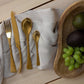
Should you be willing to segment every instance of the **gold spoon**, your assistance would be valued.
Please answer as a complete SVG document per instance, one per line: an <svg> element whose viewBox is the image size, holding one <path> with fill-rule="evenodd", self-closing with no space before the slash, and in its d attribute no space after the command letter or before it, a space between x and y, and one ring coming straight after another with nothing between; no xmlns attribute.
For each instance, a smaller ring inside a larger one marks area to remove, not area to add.
<svg viewBox="0 0 84 84"><path fill-rule="evenodd" d="M36 46L37 59L37 66L41 65L40 64L39 56L38 49L38 43L40 36L40 35L39 31L35 31L33 34L33 38L35 42Z"/></svg>
<svg viewBox="0 0 84 84"><path fill-rule="evenodd" d="M10 70L12 73L17 72L16 69L15 63L13 58L11 45L11 29L10 20L8 23L4 23L5 27L5 29L8 40L10 51Z"/></svg>
<svg viewBox="0 0 84 84"><path fill-rule="evenodd" d="M30 55L29 44L29 35L31 31L32 27L32 22L29 18L25 18L22 22L22 29L25 34L27 42L27 69L32 69L32 64Z"/></svg>

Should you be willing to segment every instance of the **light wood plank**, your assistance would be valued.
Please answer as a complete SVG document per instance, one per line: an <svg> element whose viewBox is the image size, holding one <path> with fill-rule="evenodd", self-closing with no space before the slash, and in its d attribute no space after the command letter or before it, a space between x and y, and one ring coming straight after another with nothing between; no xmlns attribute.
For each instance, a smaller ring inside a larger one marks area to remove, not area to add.
<svg viewBox="0 0 84 84"><path fill-rule="evenodd" d="M84 84L84 74L76 78L71 79L67 79L63 78L52 82L47 84Z"/></svg>
<svg viewBox="0 0 84 84"><path fill-rule="evenodd" d="M13 0L0 0L0 6L3 5L4 5L12 1Z"/></svg>
<svg viewBox="0 0 84 84"><path fill-rule="evenodd" d="M0 21L2 21L8 18L9 16L10 18L10 14L11 10L16 12L16 14L18 14L22 12L27 11L27 10L39 5L48 1L50 0L0 0Z"/></svg>
<svg viewBox="0 0 84 84"><path fill-rule="evenodd" d="M60 10L60 14L62 14L62 13L68 6L77 1L79 0L55 0L52 2L47 4L40 7L34 10L49 8L55 8Z"/></svg>
<svg viewBox="0 0 84 84"><path fill-rule="evenodd" d="M8 78L4 80L4 84L45 84L45 83L54 79L58 78L59 77L55 74L54 70L50 69L52 70L42 70L42 71L37 69L29 70L28 71L25 67L23 71L21 74L16 74L15 76Z"/></svg>

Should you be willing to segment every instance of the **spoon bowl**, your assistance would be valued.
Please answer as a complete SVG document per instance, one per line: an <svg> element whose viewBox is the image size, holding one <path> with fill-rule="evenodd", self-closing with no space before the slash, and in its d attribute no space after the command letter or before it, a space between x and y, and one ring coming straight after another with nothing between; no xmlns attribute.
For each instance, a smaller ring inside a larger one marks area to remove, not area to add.
<svg viewBox="0 0 84 84"><path fill-rule="evenodd" d="M29 18L25 18L22 22L22 29L25 34L25 35L30 34L32 27L32 22Z"/></svg>
<svg viewBox="0 0 84 84"><path fill-rule="evenodd" d="M40 37L40 33L37 31L36 30L33 34L33 39L37 42L38 42Z"/></svg>

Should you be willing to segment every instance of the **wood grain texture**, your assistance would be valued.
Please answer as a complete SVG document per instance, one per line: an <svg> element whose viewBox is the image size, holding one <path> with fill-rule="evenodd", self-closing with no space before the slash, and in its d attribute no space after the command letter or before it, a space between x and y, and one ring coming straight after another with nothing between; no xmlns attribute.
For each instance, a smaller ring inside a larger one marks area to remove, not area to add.
<svg viewBox="0 0 84 84"><path fill-rule="evenodd" d="M34 9L35 10L48 8L55 8L60 10L61 14L62 14L63 11L70 5L79 0L55 0L42 6L38 8Z"/></svg>
<svg viewBox="0 0 84 84"><path fill-rule="evenodd" d="M47 84L84 84L84 74L80 75L82 76L79 76L76 78L71 79L63 78L60 79L49 83Z"/></svg>
<svg viewBox="0 0 84 84"><path fill-rule="evenodd" d="M0 21L2 21L10 17L10 12L13 11L14 11L18 14L28 10L29 9L30 9L44 3L48 1L52 1L50 0L0 0Z"/></svg>
<svg viewBox="0 0 84 84"><path fill-rule="evenodd" d="M76 77L84 72L84 65L83 65L79 68L72 71L70 71L69 72L68 67L66 67L64 63L64 59L62 57L63 51L62 51L64 47L67 47L67 45L66 41L67 37L71 32L75 30L75 29L72 24L73 17L77 14L81 12L84 12L84 0L80 0L82 1L79 1L73 4L68 8L65 10L61 17L59 22L59 26L58 33L59 33L58 40L58 46L57 53L54 64L54 68L57 74L62 77L68 77L69 78Z"/></svg>
<svg viewBox="0 0 84 84"><path fill-rule="evenodd" d="M27 70L25 66L24 69L22 73L20 74L16 74L15 76L5 79L3 84L45 84L45 83L54 79L58 78L59 77L55 74L54 70L50 69L52 70L39 70L37 69Z"/></svg>
<svg viewBox="0 0 84 84"><path fill-rule="evenodd" d="M13 0L0 0L0 6L4 5L12 1Z"/></svg>

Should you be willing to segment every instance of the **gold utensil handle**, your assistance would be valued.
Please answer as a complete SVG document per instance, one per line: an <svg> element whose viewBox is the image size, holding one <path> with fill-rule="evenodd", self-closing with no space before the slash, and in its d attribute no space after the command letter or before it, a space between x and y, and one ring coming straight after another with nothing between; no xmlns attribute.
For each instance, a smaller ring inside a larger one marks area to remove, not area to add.
<svg viewBox="0 0 84 84"><path fill-rule="evenodd" d="M16 48L17 47L19 51L20 61L19 74L21 72L22 68L22 59L21 48L20 46L16 44Z"/></svg>
<svg viewBox="0 0 84 84"><path fill-rule="evenodd" d="M10 70L12 73L17 72L15 64L12 53L11 43L11 39L8 39L9 41L10 53Z"/></svg>
<svg viewBox="0 0 84 84"><path fill-rule="evenodd" d="M39 56L38 47L38 42L36 42L36 46L37 58L37 66L41 65L40 64Z"/></svg>
<svg viewBox="0 0 84 84"><path fill-rule="evenodd" d="M27 69L32 69L32 64L30 55L29 44L29 37L28 35L26 39L27 41Z"/></svg>
<svg viewBox="0 0 84 84"><path fill-rule="evenodd" d="M12 53L12 50L10 46L10 71L14 73L15 72L17 72L15 64Z"/></svg>

